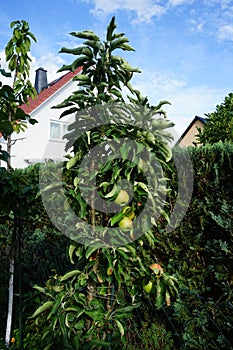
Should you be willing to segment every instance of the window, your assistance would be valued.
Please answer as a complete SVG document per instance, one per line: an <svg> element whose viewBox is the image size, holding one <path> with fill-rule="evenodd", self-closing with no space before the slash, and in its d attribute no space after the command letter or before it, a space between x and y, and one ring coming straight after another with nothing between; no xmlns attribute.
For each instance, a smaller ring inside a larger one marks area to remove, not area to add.
<svg viewBox="0 0 233 350"><path fill-rule="evenodd" d="M63 136L64 135L67 133L68 123L66 123L59 121L50 121L50 139L53 140L60 141L64 141Z"/></svg>
<svg viewBox="0 0 233 350"><path fill-rule="evenodd" d="M3 138L1 131L0 134L0 143L6 144L7 142L4 137Z"/></svg>

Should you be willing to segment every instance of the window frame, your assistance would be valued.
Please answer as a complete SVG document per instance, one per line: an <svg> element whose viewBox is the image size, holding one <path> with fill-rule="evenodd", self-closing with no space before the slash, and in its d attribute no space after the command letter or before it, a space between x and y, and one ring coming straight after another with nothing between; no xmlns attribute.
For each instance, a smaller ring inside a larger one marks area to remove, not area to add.
<svg viewBox="0 0 233 350"><path fill-rule="evenodd" d="M67 128L69 124L69 123L63 121L52 119L50 119L49 122L49 140L52 141L57 142L61 142L65 143L66 141L66 139L63 139L63 135L67 133ZM53 124L58 124L59 126L59 137L52 137L51 132L52 123Z"/></svg>

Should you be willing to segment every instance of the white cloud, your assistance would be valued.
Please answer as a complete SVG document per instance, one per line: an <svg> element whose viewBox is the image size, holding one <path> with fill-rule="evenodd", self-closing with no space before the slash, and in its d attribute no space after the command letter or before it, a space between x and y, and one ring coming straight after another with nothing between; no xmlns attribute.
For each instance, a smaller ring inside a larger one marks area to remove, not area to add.
<svg viewBox="0 0 233 350"><path fill-rule="evenodd" d="M188 5L192 4L195 0L163 0L165 1L157 0L116 0L112 1L106 0L81 0L81 1L93 4L94 8L89 11L96 17L101 17L107 15L116 13L118 11L127 11L132 13L133 19L130 23L138 23L143 22L147 23L151 21L153 17L160 17L168 11L175 7L182 5Z"/></svg>
<svg viewBox="0 0 233 350"><path fill-rule="evenodd" d="M172 105L169 110L168 117L173 120L176 125L176 130L180 135L184 131L195 116L195 115L202 116L207 113L212 112L215 110L217 104L221 103L228 92L220 90L215 89L211 89L205 86L189 86L173 92L170 101Z"/></svg>
<svg viewBox="0 0 233 350"><path fill-rule="evenodd" d="M188 4L192 4L194 0L169 0L168 5L172 6L176 6Z"/></svg>
<svg viewBox="0 0 233 350"><path fill-rule="evenodd" d="M34 85L35 77L35 71L40 67L42 67L47 70L48 82L50 82L56 79L60 76L64 74L65 73L59 73L58 75L57 70L66 62L58 55L56 55L52 53L48 53L45 55L40 56L42 57L37 58L33 56L30 56L32 61L31 62L30 76L30 80ZM8 66L6 62L5 61L5 54L4 50L0 52L0 59L1 68L6 69L4 70L8 71ZM11 85L12 81L12 79L7 78L1 75L0 80L5 84Z"/></svg>
<svg viewBox="0 0 233 350"><path fill-rule="evenodd" d="M173 77L175 76L166 72L158 72L144 71L143 69L143 73L140 75L135 75L134 82L135 80L135 85L139 85L140 86L140 90L143 90L146 95L150 94L152 90L157 93L162 94L167 94L187 85L185 81L179 78Z"/></svg>
<svg viewBox="0 0 233 350"><path fill-rule="evenodd" d="M212 89L206 86L190 86L186 81L168 73L160 73L152 74L149 72L143 72L142 76L135 79L133 86L140 91L144 96L148 96L151 105L155 105L162 100L167 100L172 104L163 106L167 113L167 117L175 123L176 139L181 135L195 116L204 116L204 114L212 112L215 110L217 104L219 104L223 101L225 96L232 90L230 89Z"/></svg>
<svg viewBox="0 0 233 350"><path fill-rule="evenodd" d="M219 28L218 33L218 39L223 40L233 40L233 25L229 24L225 25L224 25Z"/></svg>
<svg viewBox="0 0 233 350"><path fill-rule="evenodd" d="M232 7L232 0L203 0L204 5L207 6L212 6L221 5L219 6L223 9L231 9Z"/></svg>
<svg viewBox="0 0 233 350"><path fill-rule="evenodd" d="M232 1L233 0L221 0L220 4L221 4L222 9L231 10L231 11L233 10Z"/></svg>
<svg viewBox="0 0 233 350"><path fill-rule="evenodd" d="M48 82L50 82L54 80L60 76L64 74L65 73L59 73L58 75L57 70L66 62L58 55L53 54L55 53L48 53L38 58L32 57L30 58L32 59L31 66L31 81L34 82L35 76L35 70L39 68L40 67L42 67L47 70Z"/></svg>
<svg viewBox="0 0 233 350"><path fill-rule="evenodd" d="M191 18L192 19L188 19L187 22L189 26L189 29L193 32L199 33L203 33L205 30L205 24L204 20L203 23L199 18L198 20Z"/></svg>
<svg viewBox="0 0 233 350"><path fill-rule="evenodd" d="M5 61L5 51L3 50L1 51L0 52L0 65L1 69L3 69L7 72L9 72L7 63ZM11 85L13 82L13 78L9 78L5 77L2 75L0 75L0 80L2 83L3 84Z"/></svg>
<svg viewBox="0 0 233 350"><path fill-rule="evenodd" d="M165 7L155 3L157 1L149 0L116 0L112 1L106 0L82 0L86 2L91 2L94 4L94 8L90 12L96 16L100 16L114 13L120 10L124 10L136 13L136 17L132 22L149 22L154 16L158 17L165 13L166 10Z"/></svg>

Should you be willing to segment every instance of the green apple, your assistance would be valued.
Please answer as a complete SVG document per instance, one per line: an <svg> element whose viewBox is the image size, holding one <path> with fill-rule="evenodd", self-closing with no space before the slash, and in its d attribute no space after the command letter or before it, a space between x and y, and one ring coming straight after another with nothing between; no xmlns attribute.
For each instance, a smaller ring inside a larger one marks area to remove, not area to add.
<svg viewBox="0 0 233 350"><path fill-rule="evenodd" d="M150 293L153 286L153 285L152 281L147 282L149 283L143 285L143 289L146 293Z"/></svg>
<svg viewBox="0 0 233 350"><path fill-rule="evenodd" d="M120 191L114 202L119 205L122 206L126 205L129 201L129 197L128 193L124 190L120 190Z"/></svg>
<svg viewBox="0 0 233 350"><path fill-rule="evenodd" d="M127 231L131 229L132 229L133 225L133 223L131 219L130 218L125 216L121 221L119 221L118 225L121 229L123 231Z"/></svg>

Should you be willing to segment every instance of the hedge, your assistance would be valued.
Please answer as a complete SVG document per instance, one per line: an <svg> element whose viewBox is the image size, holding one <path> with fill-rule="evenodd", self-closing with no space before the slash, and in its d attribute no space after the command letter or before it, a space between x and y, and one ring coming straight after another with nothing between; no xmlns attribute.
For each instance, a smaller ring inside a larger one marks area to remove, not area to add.
<svg viewBox="0 0 233 350"><path fill-rule="evenodd" d="M192 197L187 211L182 221L174 231L167 232L165 222L161 220L159 228L154 231L158 241L155 251L155 256L168 273L176 273L181 280L179 296L171 306L165 306L160 309L156 309L150 299L145 299L143 308L139 309L128 325L128 349L192 349L231 349L231 338L233 319L232 289L233 281L233 247L232 243L233 229L233 144L220 142L211 146L195 147L188 148L193 168L194 182ZM29 244L25 244L25 257L21 258L24 269L23 282L27 287L24 291L27 295L32 292L31 286L35 283L44 282L50 272L57 266L59 275L69 268L64 256L68 240L60 237L51 225L43 234L43 227L39 226L40 232L35 228L34 234L37 238L32 245L33 249L29 249ZM176 164L170 162L167 176L171 181L171 191L168 196L166 210L169 212L176 202L178 189L177 185ZM0 264L3 268L1 272L1 280L6 287L6 255L1 248ZM185 158L185 150L179 148L172 150L178 159ZM6 173L0 179L0 190L3 194L6 185ZM5 291L1 288L1 309L6 307L2 304L7 300ZM185 163L180 161L180 165L184 174L189 172ZM38 265L38 280L35 270L30 272L30 267ZM49 241L46 252L42 243L44 238L44 244ZM189 186L190 181L187 177L183 184ZM60 264L55 254L63 257ZM34 176L36 187L38 184L38 177ZM4 245L3 232L0 247ZM148 319L153 326L148 328ZM151 345L148 336L154 339ZM159 336L163 337L163 342L159 342ZM37 164L33 169L38 171ZM43 263L46 267L43 274ZM2 228L5 223L1 220Z"/></svg>

